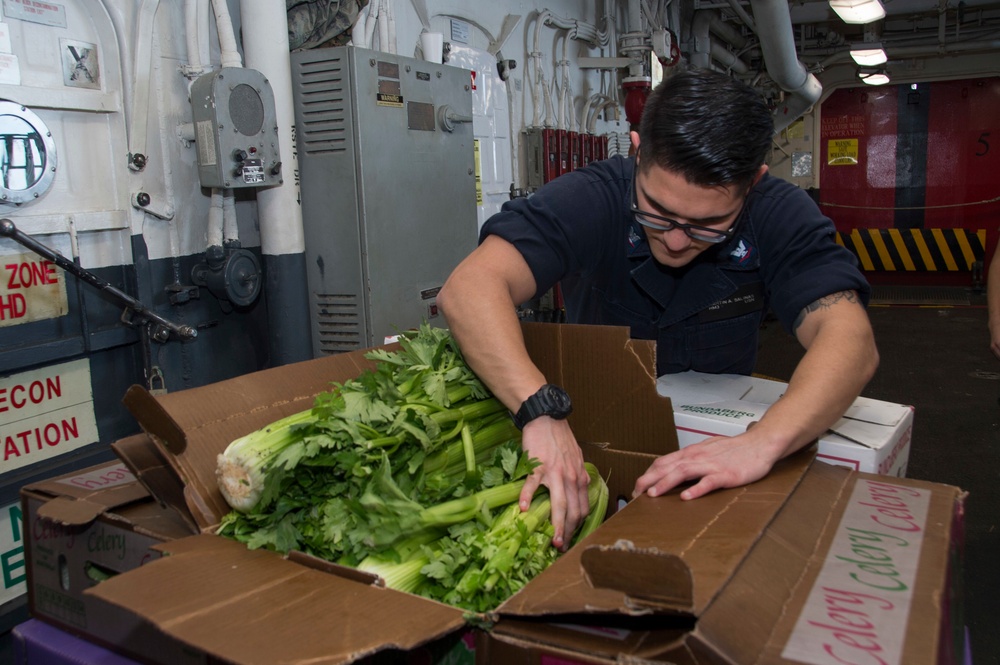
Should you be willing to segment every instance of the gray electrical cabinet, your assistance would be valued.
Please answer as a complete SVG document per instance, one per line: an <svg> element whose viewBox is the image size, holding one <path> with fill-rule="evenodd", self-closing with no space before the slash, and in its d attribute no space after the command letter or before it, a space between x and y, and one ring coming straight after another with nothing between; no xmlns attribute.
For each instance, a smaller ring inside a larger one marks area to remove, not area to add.
<svg viewBox="0 0 1000 665"><path fill-rule="evenodd" d="M436 308L436 295L453 268L475 248L477 240L476 191L470 71L392 54L346 46L292 53L295 130L304 229L314 357L382 344L386 337L418 326L424 320L444 326Z"/></svg>

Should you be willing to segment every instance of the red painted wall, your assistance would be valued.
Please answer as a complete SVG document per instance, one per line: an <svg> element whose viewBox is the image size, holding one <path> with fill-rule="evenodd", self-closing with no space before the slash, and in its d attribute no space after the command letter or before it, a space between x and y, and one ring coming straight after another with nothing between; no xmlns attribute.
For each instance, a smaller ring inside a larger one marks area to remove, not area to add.
<svg viewBox="0 0 1000 665"><path fill-rule="evenodd" d="M866 88L838 89L823 103L821 113L820 198L822 211L833 219L839 232L848 232L854 228L888 228L892 226L895 194L895 158L897 91L895 87ZM846 159L836 164L828 164L831 141L857 140L857 163L851 163Z"/></svg>
<svg viewBox="0 0 1000 665"><path fill-rule="evenodd" d="M1000 196L1000 77L921 83L913 90L910 85L866 86L836 90L821 106L820 200L823 211L833 219L839 231L870 228L959 228L987 230L985 257L987 267L1000 236L1000 202L982 203ZM919 274L888 273L869 275L874 283L903 283L915 280L921 283L970 284L968 273L957 275L941 273ZM845 148L834 143L846 139L857 140L857 162L852 164L844 157L831 165L829 153L844 155Z"/></svg>

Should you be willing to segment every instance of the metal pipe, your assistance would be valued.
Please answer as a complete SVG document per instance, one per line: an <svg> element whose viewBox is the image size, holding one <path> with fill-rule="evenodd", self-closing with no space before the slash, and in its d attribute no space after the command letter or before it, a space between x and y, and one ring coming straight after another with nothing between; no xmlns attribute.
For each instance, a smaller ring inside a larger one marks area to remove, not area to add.
<svg viewBox="0 0 1000 665"><path fill-rule="evenodd" d="M277 365L310 358L312 354L306 269L305 264L303 219L298 197L298 184L293 176L298 170L293 134L294 115L289 44L287 30L274 28L287 22L285 4L279 0L240 0L246 66L262 72L267 78L274 92L280 154L284 179L280 186L262 189L257 192L257 204L266 279L265 292L267 300L272 364Z"/></svg>
<svg viewBox="0 0 1000 665"><path fill-rule="evenodd" d="M822 86L797 58L789 6L786 0L750 0L757 23L757 31L767 72L771 79L788 94L783 104L779 104L774 113L775 131L779 132L799 117L821 97Z"/></svg>
<svg viewBox="0 0 1000 665"><path fill-rule="evenodd" d="M691 58L691 64L696 67L703 68L711 68L713 58L727 68L745 75L749 70L749 66L736 55L728 50L722 45L713 41L710 33L714 33L727 43L737 48L743 48L747 43L747 39L736 30L724 22L715 11L699 11L695 13L692 23L691 35L694 40L694 48Z"/></svg>

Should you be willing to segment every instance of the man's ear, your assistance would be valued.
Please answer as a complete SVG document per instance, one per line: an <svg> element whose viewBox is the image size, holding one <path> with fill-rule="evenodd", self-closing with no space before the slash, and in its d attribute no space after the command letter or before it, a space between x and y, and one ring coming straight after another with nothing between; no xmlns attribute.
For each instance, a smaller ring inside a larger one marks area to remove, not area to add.
<svg viewBox="0 0 1000 665"><path fill-rule="evenodd" d="M638 132L633 130L629 132L632 149L632 154L638 154L639 144L640 146L640 141Z"/></svg>
<svg viewBox="0 0 1000 665"><path fill-rule="evenodd" d="M764 174L768 172L769 168L767 164L762 164L759 169L752 182L751 187L752 188L757 184L764 175Z"/></svg>

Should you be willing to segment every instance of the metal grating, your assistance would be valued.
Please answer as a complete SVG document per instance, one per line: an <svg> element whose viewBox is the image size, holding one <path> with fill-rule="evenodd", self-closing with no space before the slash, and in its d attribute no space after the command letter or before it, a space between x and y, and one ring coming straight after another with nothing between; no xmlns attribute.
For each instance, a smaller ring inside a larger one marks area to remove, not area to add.
<svg viewBox="0 0 1000 665"><path fill-rule="evenodd" d="M315 294L315 309L320 351L326 354L333 354L347 352L362 348L364 339L361 317L362 308L359 297L348 294Z"/></svg>
<svg viewBox="0 0 1000 665"><path fill-rule="evenodd" d="M297 70L301 90L300 101L302 112L302 121L296 129L298 134L297 145L299 150L307 154L318 154L342 152L347 149L347 105L349 101L349 91L346 86L346 60L339 58L301 64Z"/></svg>
<svg viewBox="0 0 1000 665"><path fill-rule="evenodd" d="M907 305L930 306L966 306L971 304L967 289L960 287L887 286L874 286L872 294L871 305Z"/></svg>

